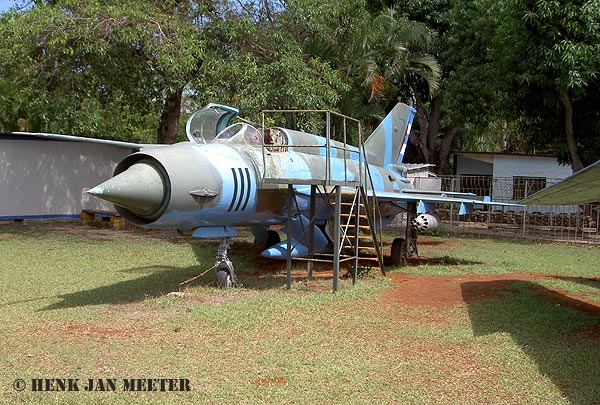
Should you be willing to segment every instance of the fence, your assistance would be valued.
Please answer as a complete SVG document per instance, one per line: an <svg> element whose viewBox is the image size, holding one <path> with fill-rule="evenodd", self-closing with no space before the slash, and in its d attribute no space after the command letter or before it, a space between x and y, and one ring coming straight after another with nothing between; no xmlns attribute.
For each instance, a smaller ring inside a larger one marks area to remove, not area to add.
<svg viewBox="0 0 600 405"><path fill-rule="evenodd" d="M455 232L491 234L571 241L580 241L600 244L600 205L594 204L574 205L551 206L529 205L522 208L510 207L495 207L491 208L477 207L470 215L458 216L459 207L455 205L440 205L436 211L445 230ZM413 183L416 188L439 191L470 192L475 194L480 198L491 196L493 201L515 203L536 192L561 180L530 177L495 178L491 176L444 176L442 177L413 178Z"/></svg>

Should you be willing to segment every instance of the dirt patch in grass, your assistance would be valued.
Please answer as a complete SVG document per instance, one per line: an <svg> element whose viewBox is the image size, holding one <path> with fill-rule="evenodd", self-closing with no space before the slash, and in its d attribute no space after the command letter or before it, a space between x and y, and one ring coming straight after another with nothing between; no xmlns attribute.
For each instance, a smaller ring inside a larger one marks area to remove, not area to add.
<svg viewBox="0 0 600 405"><path fill-rule="evenodd" d="M139 338L141 332L147 331L150 327L139 325L127 325L111 327L105 327L92 324L74 323L69 323L62 325L56 330L57 334L63 337L74 337L78 338L99 337L113 337L126 339L127 338Z"/></svg>
<svg viewBox="0 0 600 405"><path fill-rule="evenodd" d="M501 297L505 293L517 293L511 287L516 282L555 278L551 275L535 273L515 273L502 275L493 274L487 275L436 276L401 274L391 274L387 276L395 284L397 288L383 292L384 301L403 305L423 307L430 309L446 309L475 301ZM543 299L563 306L572 308L591 315L600 316L600 306L595 302L586 300L585 294L574 294L560 289L531 285L529 288L540 292Z"/></svg>
<svg viewBox="0 0 600 405"><path fill-rule="evenodd" d="M40 325L32 328L27 328L24 332L38 336L44 336L51 334L64 338L76 338L80 339L99 338L119 338L124 339L137 338L151 328L147 326L141 325L116 325L108 327L92 323L66 322L58 325L43 321Z"/></svg>
<svg viewBox="0 0 600 405"><path fill-rule="evenodd" d="M576 343L583 340L600 340L600 323L596 324L588 325L572 334L571 336Z"/></svg>
<svg viewBox="0 0 600 405"><path fill-rule="evenodd" d="M267 377L263 378L255 379L255 380L251 382L255 385L259 386L280 385L284 384L284 383L288 380L283 377Z"/></svg>
<svg viewBox="0 0 600 405"><path fill-rule="evenodd" d="M445 309L477 300L482 300L499 297L502 293L509 292L512 284L518 281L529 281L548 277L547 275L532 273L514 273L516 274L496 275L434 276L401 274L388 274L389 278L397 287L383 293L385 300L402 305L418 306L436 309ZM465 289L463 283L486 282L486 288L479 288L474 286Z"/></svg>

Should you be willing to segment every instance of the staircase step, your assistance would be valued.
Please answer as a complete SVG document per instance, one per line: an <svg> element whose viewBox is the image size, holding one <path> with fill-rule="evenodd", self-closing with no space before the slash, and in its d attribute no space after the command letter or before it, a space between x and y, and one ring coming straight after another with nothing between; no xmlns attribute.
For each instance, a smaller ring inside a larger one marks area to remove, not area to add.
<svg viewBox="0 0 600 405"><path fill-rule="evenodd" d="M342 212L341 214L340 212L340 216L347 217L356 217L357 215L354 213L346 213ZM366 219L367 217L367 215L365 214L362 214L358 215L359 218L363 218Z"/></svg>
<svg viewBox="0 0 600 405"><path fill-rule="evenodd" d="M371 206L377 200L374 198L366 198L364 190L357 189L355 192L350 192L344 191L343 195L354 195L355 199L352 201L348 200L341 202L337 209L340 213L340 218L342 233L340 242L341 248L340 252L342 258L357 260L359 267L367 267L374 271L383 271L382 264L378 256L381 251L377 240L379 234L375 232L371 226L375 213ZM331 212L335 212L336 208L334 203L330 202ZM356 195L356 193L361 193L360 202Z"/></svg>
<svg viewBox="0 0 600 405"><path fill-rule="evenodd" d="M358 239L361 240L367 240L371 241L374 240L372 236L370 235L358 235ZM356 235L352 234L346 234L347 239L348 238L355 239L356 237Z"/></svg>
<svg viewBox="0 0 600 405"><path fill-rule="evenodd" d="M354 224L348 224L346 227L346 224L340 224L340 227L349 229L351 231L355 231L356 229L356 225ZM370 229L372 228L368 225L360 225L359 224L358 229ZM347 233L349 233L348 231Z"/></svg>

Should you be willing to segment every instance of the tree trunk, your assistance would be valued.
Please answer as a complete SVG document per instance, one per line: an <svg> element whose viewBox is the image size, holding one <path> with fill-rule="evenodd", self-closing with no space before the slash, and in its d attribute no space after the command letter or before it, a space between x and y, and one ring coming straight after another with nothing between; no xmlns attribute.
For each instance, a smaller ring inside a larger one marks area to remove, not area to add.
<svg viewBox="0 0 600 405"><path fill-rule="evenodd" d="M442 102L442 98L439 94L431 100L430 106L429 124L427 130L427 147L429 151L429 155L431 161L426 163L433 163L435 155L436 147L436 139L438 134L439 128L439 123L441 116Z"/></svg>
<svg viewBox="0 0 600 405"><path fill-rule="evenodd" d="M429 154L429 150L427 146L427 121L426 119L423 105L419 95L417 92L412 92L415 94L416 110L417 108L416 118L419 125L419 131L418 136L413 130L409 139L413 145L417 148L423 157L425 163L431 163L431 158Z"/></svg>
<svg viewBox="0 0 600 405"><path fill-rule="evenodd" d="M565 91L561 91L559 96L560 100L564 107L565 111L565 131L566 133L568 146L572 162L573 172L576 172L580 170L584 167L583 163L578 153L577 148L577 144L573 128L573 108L568 93Z"/></svg>
<svg viewBox="0 0 600 405"><path fill-rule="evenodd" d="M176 142L177 138L179 121L181 111L182 93L184 88L178 88L175 92L167 93L164 104L163 110L160 118L159 127L157 133L157 142L160 144L172 144Z"/></svg>
<svg viewBox="0 0 600 405"><path fill-rule="evenodd" d="M449 155L451 148L452 143L454 138L458 132L461 126L455 125L446 132L442 141L440 148L440 152L439 156L440 162L440 169L439 174L444 175L450 174Z"/></svg>

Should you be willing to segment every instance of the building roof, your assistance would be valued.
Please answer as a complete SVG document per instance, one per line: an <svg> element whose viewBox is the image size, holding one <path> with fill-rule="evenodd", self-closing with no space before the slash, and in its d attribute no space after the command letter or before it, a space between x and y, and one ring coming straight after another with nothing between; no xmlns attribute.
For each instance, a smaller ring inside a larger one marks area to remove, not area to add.
<svg viewBox="0 0 600 405"><path fill-rule="evenodd" d="M494 156L508 156L531 157L540 157L553 158L557 158L557 156L549 154L538 154L540 153L532 154L509 153L507 152L483 152L455 151L451 151L449 155L471 155Z"/></svg>
<svg viewBox="0 0 600 405"><path fill-rule="evenodd" d="M408 172L409 171L417 170L427 168L432 168L436 166L433 164L421 164L407 163L402 164L407 168Z"/></svg>

